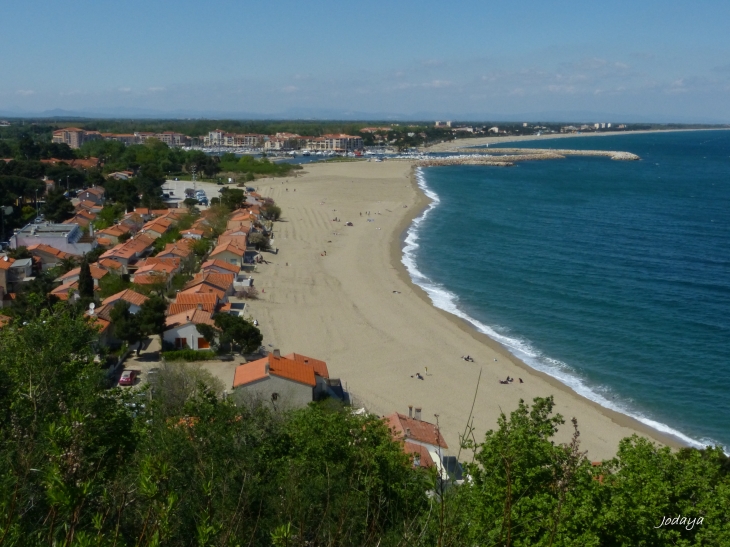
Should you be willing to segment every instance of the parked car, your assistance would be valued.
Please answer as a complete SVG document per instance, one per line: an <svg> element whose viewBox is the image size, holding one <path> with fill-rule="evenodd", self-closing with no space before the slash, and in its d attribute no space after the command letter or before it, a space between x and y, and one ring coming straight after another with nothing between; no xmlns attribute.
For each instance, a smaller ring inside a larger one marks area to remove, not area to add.
<svg viewBox="0 0 730 547"><path fill-rule="evenodd" d="M119 381L119 385L125 386L129 386L134 385L139 373L135 370L124 370L121 376Z"/></svg>

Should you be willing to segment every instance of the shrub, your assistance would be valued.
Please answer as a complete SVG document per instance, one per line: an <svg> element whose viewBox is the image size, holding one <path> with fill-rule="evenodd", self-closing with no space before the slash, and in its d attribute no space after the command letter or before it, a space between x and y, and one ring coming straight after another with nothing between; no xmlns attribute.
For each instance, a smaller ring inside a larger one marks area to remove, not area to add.
<svg viewBox="0 0 730 547"><path fill-rule="evenodd" d="M216 355L213 351L207 350L203 350L181 349L183 350L163 351L162 354L163 358L168 361L202 361L216 359Z"/></svg>

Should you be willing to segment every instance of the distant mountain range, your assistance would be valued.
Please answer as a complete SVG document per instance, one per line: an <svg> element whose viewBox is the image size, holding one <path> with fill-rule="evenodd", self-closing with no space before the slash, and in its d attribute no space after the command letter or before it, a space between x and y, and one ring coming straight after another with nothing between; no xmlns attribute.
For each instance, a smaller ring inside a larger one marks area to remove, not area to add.
<svg viewBox="0 0 730 547"><path fill-rule="evenodd" d="M680 115L664 116L654 116L587 111L545 111L507 114L485 113L463 113L423 111L408 114L395 112L369 112L314 108L291 108L280 112L268 113L204 110L166 110L122 107L110 107L75 110L57 109L38 111L29 111L18 109L0 109L0 117L17 118L25 118L70 119L74 118L93 119L103 118L126 119L222 119L242 120L301 119L363 121L368 120L397 121L454 120L477 122L532 122L594 123L598 122L625 123L670 123L693 124L724 124L730 121L703 117L695 118Z"/></svg>

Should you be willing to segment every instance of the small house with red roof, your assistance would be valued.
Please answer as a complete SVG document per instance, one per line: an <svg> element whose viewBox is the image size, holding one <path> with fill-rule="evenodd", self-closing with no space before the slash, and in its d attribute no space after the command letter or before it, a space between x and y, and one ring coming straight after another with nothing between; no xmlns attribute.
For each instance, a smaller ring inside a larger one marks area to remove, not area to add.
<svg viewBox="0 0 730 547"><path fill-rule="evenodd" d="M409 412L408 416L396 412L384 418L394 439L402 443L404 452L412 456L414 467L436 467L443 480L449 480L449 472L456 475L455 478L461 479L461 469L455 458L445 455L448 447L437 425L423 420L421 408L409 406Z"/></svg>
<svg viewBox="0 0 730 547"><path fill-rule="evenodd" d="M166 329L163 334L163 340L177 349L183 349L187 348L195 350L210 349L209 343L200 333L197 328L198 325L204 324L216 327L212 317L212 313L198 308L190 310L183 311L174 315L167 316L166 323Z"/></svg>
<svg viewBox="0 0 730 547"><path fill-rule="evenodd" d="M253 400L259 400L269 403L276 409L286 409L303 407L313 401L319 400L327 391L329 373L325 362L298 354L281 355L279 350L275 349L264 358L240 365L236 368L232 387L234 400L240 403Z"/></svg>

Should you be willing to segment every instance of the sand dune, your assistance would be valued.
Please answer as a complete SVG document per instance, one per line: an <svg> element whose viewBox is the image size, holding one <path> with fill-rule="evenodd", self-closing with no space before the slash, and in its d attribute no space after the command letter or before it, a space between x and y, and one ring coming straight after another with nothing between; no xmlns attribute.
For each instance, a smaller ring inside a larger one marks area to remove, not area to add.
<svg viewBox="0 0 730 547"><path fill-rule="evenodd" d="M578 417L583 447L593 459L613 457L620 439L638 431L671 444L673 440L663 438L634 420L605 410L579 396L547 376L527 368L498 345L458 319L432 306L419 288L411 284L400 262L401 238L411 219L424 208L425 198L412 181L411 165L406 162L362 162L306 165L306 173L287 181L264 179L257 183L260 194L273 197L283 209L283 221L276 224L273 244L280 249L278 255L265 255L270 264L259 266L255 279L262 298L250 304L249 311L260 323L266 343L287 352L294 351L326 360L332 376L341 378L360 401L375 413L407 412L408 405L422 407L424 420L433 421L436 413L449 447L456 448L468 418L480 369L482 373L474 414L474 423L478 438L495 425L500 409L508 412L515 408L520 398L530 401L535 396L555 395L558 410L567 420ZM523 379L526 383L498 384L506 375ZM568 440L570 429L564 426L558 440ZM469 353L476 361L470 364L459 357ZM424 375L424 381L410 377L418 372ZM354 227L343 226L345 221L353 221Z"/></svg>

